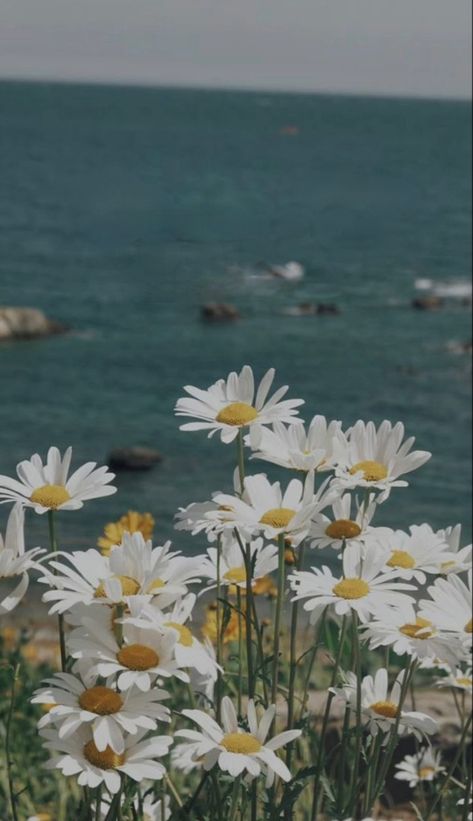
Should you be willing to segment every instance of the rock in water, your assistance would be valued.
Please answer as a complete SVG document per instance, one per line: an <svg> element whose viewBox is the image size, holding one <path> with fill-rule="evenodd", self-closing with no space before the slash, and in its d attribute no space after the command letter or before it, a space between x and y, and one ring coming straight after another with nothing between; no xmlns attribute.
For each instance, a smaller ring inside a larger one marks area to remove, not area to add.
<svg viewBox="0 0 473 821"><path fill-rule="evenodd" d="M236 307L227 303L207 303L201 307L201 314L203 320L210 321L232 321L240 318L240 313Z"/></svg>
<svg viewBox="0 0 473 821"><path fill-rule="evenodd" d="M39 338L66 332L68 328L60 323L50 319L39 309L26 307L0 307L0 341L31 339Z"/></svg>
<svg viewBox="0 0 473 821"><path fill-rule="evenodd" d="M127 471L147 470L151 469L154 465L162 460L162 455L156 450L145 447L136 446L125 448L116 448L110 452L107 462L110 468L115 471Z"/></svg>

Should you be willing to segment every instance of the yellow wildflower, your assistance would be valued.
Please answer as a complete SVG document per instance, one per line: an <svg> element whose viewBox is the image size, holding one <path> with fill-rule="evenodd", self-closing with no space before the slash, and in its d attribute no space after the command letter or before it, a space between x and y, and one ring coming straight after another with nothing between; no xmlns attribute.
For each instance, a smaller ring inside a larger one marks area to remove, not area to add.
<svg viewBox="0 0 473 821"><path fill-rule="evenodd" d="M146 540L152 537L155 524L153 516L149 513L141 513L134 511L128 511L128 513L122 516L118 521L107 524L104 529L104 535L98 539L97 544L104 556L109 555L111 548L116 545L121 543L124 532L130 533L141 532L143 536Z"/></svg>

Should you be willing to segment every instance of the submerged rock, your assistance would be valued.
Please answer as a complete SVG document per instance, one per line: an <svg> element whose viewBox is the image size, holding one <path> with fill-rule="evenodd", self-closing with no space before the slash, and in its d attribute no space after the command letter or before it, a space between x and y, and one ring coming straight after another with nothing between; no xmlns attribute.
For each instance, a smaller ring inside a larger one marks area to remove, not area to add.
<svg viewBox="0 0 473 821"><path fill-rule="evenodd" d="M240 318L240 314L237 308L231 304L225 303L207 303L201 307L201 317L206 321L232 321Z"/></svg>
<svg viewBox="0 0 473 821"><path fill-rule="evenodd" d="M434 295L430 295L432 296L420 297L415 298L412 302L412 307L417 310L428 311L433 311L438 310L442 308L444 304L443 299Z"/></svg>
<svg viewBox="0 0 473 821"><path fill-rule="evenodd" d="M299 316L303 317L306 316L329 315L340 315L340 308L334 303L316 303L304 302L296 306L286 309L285 314L292 316Z"/></svg>
<svg viewBox="0 0 473 821"><path fill-rule="evenodd" d="M45 337L66 332L68 327L54 320L48 318L41 309L25 307L0 307L0 341L30 339Z"/></svg>
<svg viewBox="0 0 473 821"><path fill-rule="evenodd" d="M149 470L163 459L159 451L146 447L136 446L124 448L116 448L110 452L107 462L110 468L115 471L126 471Z"/></svg>

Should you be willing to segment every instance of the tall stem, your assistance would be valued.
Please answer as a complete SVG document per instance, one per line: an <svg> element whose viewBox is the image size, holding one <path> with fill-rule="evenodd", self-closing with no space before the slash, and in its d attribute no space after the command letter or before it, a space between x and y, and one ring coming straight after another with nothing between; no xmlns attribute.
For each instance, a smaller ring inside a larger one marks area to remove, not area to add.
<svg viewBox="0 0 473 821"><path fill-rule="evenodd" d="M290 665L289 676L288 699L288 718L287 729L292 731L294 724L294 714L295 710L294 699L298 660L297 659L297 639L298 617L298 611L299 599L292 602L290 641ZM300 545L297 563L297 569L301 570L303 565L304 551L304 542ZM293 749L293 744L289 744L287 748L287 757L286 762L289 769L290 767Z"/></svg>
<svg viewBox="0 0 473 821"><path fill-rule="evenodd" d="M276 607L274 631L272 685L271 699L273 704L276 704L278 688L279 658L280 635L281 619L284 595L285 575L285 539L282 532L278 538L278 590L277 594Z"/></svg>
<svg viewBox="0 0 473 821"><path fill-rule="evenodd" d="M319 800L319 782L322 769L324 752L325 752L325 739L329 718L332 701L335 694L329 691L328 695L323 720L318 752L314 782L314 790L311 817L311 821L316 821L317 817L317 811ZM336 659L331 678L330 688L333 688L336 682L342 656L347 620L347 616L344 614L339 637L339 644Z"/></svg>
<svg viewBox="0 0 473 821"><path fill-rule="evenodd" d="M301 702L301 708L299 717L299 721L302 720L304 712L309 687L313 669L318 649L320 645L320 641L324 631L327 609L325 607L316 627L316 633L314 639L314 644L310 656Z"/></svg>
<svg viewBox="0 0 473 821"><path fill-rule="evenodd" d="M468 732L472 722L473 714L470 713L469 717L464 726L457 752L449 767L443 782L432 801L427 810L424 821L429 821L437 805L441 799L456 768L462 755L464 746ZM465 801L468 802L470 796L465 796Z"/></svg>
<svg viewBox="0 0 473 821"><path fill-rule="evenodd" d="M358 618L357 613L353 610L353 644L355 661L356 683L356 716L355 749L355 758L352 772L351 793L350 803L352 804L353 815L355 818L356 812L355 806L356 801L357 787L361 754L362 738L362 707L361 702L362 698L361 685L362 675L361 666L360 643L358 627Z"/></svg>
<svg viewBox="0 0 473 821"><path fill-rule="evenodd" d="M255 689L255 684L253 662L252 629L253 596L251 567L251 544L247 542L245 557L246 583L246 609L245 613L246 623L246 638L247 660L248 686L248 695L250 699L254 699Z"/></svg>
<svg viewBox="0 0 473 821"><path fill-rule="evenodd" d="M219 535L217 542L217 601L216 620L217 642L216 654L217 658L217 663L221 668L222 662L222 631L221 608L221 535ZM216 718L218 723L220 723L221 713L222 685L222 675L219 668L217 673L216 692Z"/></svg>
<svg viewBox="0 0 473 821"><path fill-rule="evenodd" d="M241 606L241 593L238 584L236 588L237 604L238 628L238 715L241 715L242 701L242 666L243 644L242 638L243 624Z"/></svg>
<svg viewBox="0 0 473 821"><path fill-rule="evenodd" d="M65 641L64 626L64 619L62 614L58 614L58 627L61 662L61 668L64 673L66 670L66 665L67 657ZM50 541L50 551L53 553L57 552L57 542L55 528L55 518L54 520L55 511L49 508L48 513L49 539ZM53 569L54 575L57 573L56 569Z"/></svg>
<svg viewBox="0 0 473 821"><path fill-rule="evenodd" d="M18 817L16 805L16 798L15 794L12 770L12 761L10 747L11 733L16 691L16 686L19 676L20 665L19 663L14 667L10 696L10 703L8 713L6 726L5 745L6 764L7 770L9 795L11 810L13 821L18 821Z"/></svg>

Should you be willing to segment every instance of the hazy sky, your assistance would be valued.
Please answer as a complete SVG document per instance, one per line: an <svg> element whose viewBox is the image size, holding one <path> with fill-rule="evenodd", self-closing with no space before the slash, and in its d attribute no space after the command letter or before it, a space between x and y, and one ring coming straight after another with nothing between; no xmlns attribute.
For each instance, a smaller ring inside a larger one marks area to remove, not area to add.
<svg viewBox="0 0 473 821"><path fill-rule="evenodd" d="M470 0L0 0L0 77L16 77L140 82L166 84L339 91L462 97L470 96Z"/></svg>

